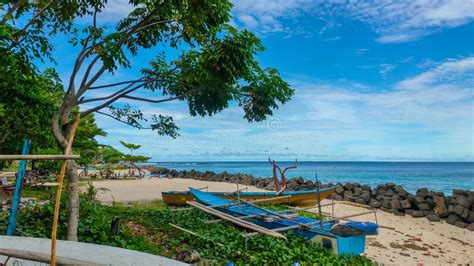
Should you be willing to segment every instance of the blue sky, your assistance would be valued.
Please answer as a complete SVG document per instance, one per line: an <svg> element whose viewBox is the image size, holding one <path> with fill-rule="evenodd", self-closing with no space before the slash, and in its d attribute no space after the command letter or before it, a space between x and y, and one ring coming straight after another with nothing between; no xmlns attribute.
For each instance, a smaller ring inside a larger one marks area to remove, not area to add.
<svg viewBox="0 0 474 266"><path fill-rule="evenodd" d="M298 160L417 161L474 161L474 2L465 0L433 1L338 1L284 1L246 0L234 2L232 23L239 28L246 28L258 34L267 50L257 56L262 65L277 68L296 91L293 100L282 107L267 121L249 124L243 118L243 112L235 105L213 117L189 117L185 103L176 102L154 105L149 103L129 102L132 106L141 108L147 116L156 113L172 115L180 129L181 136L176 139L161 137L150 131L135 129L97 114L98 124L110 134L98 141L120 148L119 139L143 145L141 153L152 157L154 161L226 161L265 160L268 156L280 160ZM126 15L130 8L123 1L109 1L108 10L98 18L106 23ZM62 42L55 51L60 58L58 69L63 80L67 80L74 57L61 56L74 51ZM133 61L133 67L142 67L154 56L155 50L141 52ZM107 77L100 82L135 77L137 71L122 69L113 77Z"/></svg>

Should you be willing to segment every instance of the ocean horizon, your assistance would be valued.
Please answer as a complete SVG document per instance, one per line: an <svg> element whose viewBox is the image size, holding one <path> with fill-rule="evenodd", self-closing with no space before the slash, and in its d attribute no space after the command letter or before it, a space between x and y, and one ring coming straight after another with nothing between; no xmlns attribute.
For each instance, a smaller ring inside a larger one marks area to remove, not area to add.
<svg viewBox="0 0 474 266"><path fill-rule="evenodd" d="M380 184L391 182L401 185L409 192L415 193L417 189L424 187L450 195L453 189L459 189L474 190L474 162L406 162L386 161L382 162L368 161L298 161L298 167L287 171L286 178L302 177L306 180L315 180L316 173L319 180L324 183L337 183L356 182L374 187ZM249 174L259 178L272 177L272 167L268 161L202 161L200 162L150 162L146 163L177 170L194 170L203 172L210 171L217 173L223 172ZM282 169L287 166L294 165L294 161L283 161L277 163Z"/></svg>

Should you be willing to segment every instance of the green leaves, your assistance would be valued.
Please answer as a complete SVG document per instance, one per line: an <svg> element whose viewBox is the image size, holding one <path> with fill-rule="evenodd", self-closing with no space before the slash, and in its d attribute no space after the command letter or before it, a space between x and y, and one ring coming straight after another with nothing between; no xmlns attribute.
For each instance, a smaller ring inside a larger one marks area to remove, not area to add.
<svg viewBox="0 0 474 266"><path fill-rule="evenodd" d="M145 87L152 91L162 90L163 95L177 96L179 100L187 101L189 108L190 114L194 116L198 115L203 116L212 115L228 107L230 101L237 101L245 112L245 118L249 121L260 121L273 114L272 110L278 108L278 104L284 104L290 99L294 92L286 82L282 80L277 70L271 68L261 69L254 56L264 49L259 40L253 34L246 30L238 31L227 26L228 31L220 32L221 38L213 38L204 45L198 49L192 49L183 53L177 60L168 64L162 54L150 63L150 68L143 69L142 72L150 82Z"/></svg>
<svg viewBox="0 0 474 266"><path fill-rule="evenodd" d="M156 131L159 135L165 136L169 136L173 138L175 138L179 135L178 131L179 129L175 124L172 117L170 116L166 116L159 114L158 116L154 115L152 117L153 122L151 125L152 130Z"/></svg>
<svg viewBox="0 0 474 266"><path fill-rule="evenodd" d="M239 265L290 265L297 262L303 265L374 265L370 260L362 256L336 256L327 249L304 239L287 233L288 241L261 235L249 238L243 237L240 229L228 223L205 224L203 221L214 218L202 212L195 210L191 211L173 212L168 209L154 205L133 208L116 206L103 206L95 204L81 198L81 219L79 225L79 241L122 247L156 254L172 258L182 250L195 250L211 264L223 264L231 261ZM49 237L53 203L20 211L17 227L29 236L44 237ZM110 226L113 216L121 218L121 225L119 235L112 236ZM66 236L64 224L66 217L66 212L61 212L58 238L63 240ZM197 233L201 237L196 237L172 228L169 223L175 224ZM0 213L0 225L8 219ZM65 208L65 201L61 201L61 208ZM223 246L215 244L220 242Z"/></svg>
<svg viewBox="0 0 474 266"><path fill-rule="evenodd" d="M134 150L136 150L140 148L142 146L140 145L129 143L127 143L123 141L119 141L120 145L121 144L132 152Z"/></svg>

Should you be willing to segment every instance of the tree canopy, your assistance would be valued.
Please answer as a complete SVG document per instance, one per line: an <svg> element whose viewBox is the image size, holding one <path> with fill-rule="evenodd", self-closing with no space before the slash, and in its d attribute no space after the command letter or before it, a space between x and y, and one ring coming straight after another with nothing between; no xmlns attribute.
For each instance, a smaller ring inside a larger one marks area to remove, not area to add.
<svg viewBox="0 0 474 266"><path fill-rule="evenodd" d="M18 61L18 70L26 72L37 67L31 67L31 63L46 59L54 61L53 55L54 47L50 40L56 33L61 32L78 51L68 79L64 83L65 94L52 117L52 134L62 150L66 148L72 122L78 110L83 119L93 113L98 113L137 128L155 130L159 135L178 136L178 128L174 123L173 118L165 113L156 113L147 118L141 110L127 103L138 101L159 104L172 101L178 101L186 104L191 116L211 116L227 108L231 102L237 102L244 112L243 118L250 122L261 121L273 114L273 110L290 99L294 92L280 76L276 69L261 66L255 56L264 49L258 38L247 30L235 29L230 23L232 3L228 0L208 0L204 1L184 0L151 1L147 0L129 0L130 13L113 25L100 23L101 14L106 8L106 0L54 0L48 1L8 0L0 6L5 15L0 22L0 53L7 58ZM78 199L78 185L77 166L74 161L68 161L69 220L68 239L77 239ZM112 82L104 77L132 67L131 61L140 53L157 47L161 48L146 65L133 67L140 69L139 74L130 79L117 79ZM179 54L175 59L166 52L175 49Z"/></svg>

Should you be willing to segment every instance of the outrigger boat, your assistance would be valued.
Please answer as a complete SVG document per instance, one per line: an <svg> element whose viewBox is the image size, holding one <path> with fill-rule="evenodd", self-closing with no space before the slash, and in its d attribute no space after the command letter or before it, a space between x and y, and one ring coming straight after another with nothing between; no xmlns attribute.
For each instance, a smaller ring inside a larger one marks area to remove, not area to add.
<svg viewBox="0 0 474 266"><path fill-rule="evenodd" d="M332 249L333 253L337 255L358 255L364 252L365 246L366 235L370 235L377 234L378 227L377 223L352 221L344 223L339 223L339 219L345 219L351 217L372 213L374 211L325 220L321 220L299 216L294 213L296 211L287 211L279 212L267 209L257 206L253 203L240 199L237 201L233 201L219 197L213 194L190 188L190 191L196 200L187 203L193 207L224 220L245 228L256 232L248 233L244 236L250 237L259 234L264 234L275 237L287 239L282 233L292 232L313 242L319 243L324 247Z"/></svg>
<svg viewBox="0 0 474 266"><path fill-rule="evenodd" d="M245 189L238 189L234 192L210 192L219 197L230 199L235 198L238 194L241 199L249 201L264 201L268 204L285 204L300 207L305 207L314 206L319 202L318 199L322 200L328 197L332 193L334 192L337 186L316 190L285 191L287 186L287 180L285 174L288 170L297 168L297 160L294 165L281 169L274 160L269 159L269 161L273 168L273 184L276 191L260 192L252 192L244 191ZM169 191L165 192L162 192L162 198L165 203L172 205L185 205L186 202L195 200L193 194L189 191ZM281 177L281 182L277 175L279 173ZM201 189L207 189L207 187Z"/></svg>
<svg viewBox="0 0 474 266"><path fill-rule="evenodd" d="M252 201L265 199L265 204L270 204L274 203L279 204L286 204L291 206L304 207L314 206L318 203L317 196L317 190L300 190L298 191L286 191L279 193L275 191L253 192L238 191L239 195L242 200ZM162 198L165 203L173 205L185 205L186 202L195 200L194 195L189 191L169 191L165 192L162 192ZM209 192L216 196L223 198L230 199L236 198L237 192ZM336 186L325 188L320 190L320 199L323 200L336 190Z"/></svg>

